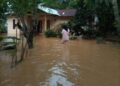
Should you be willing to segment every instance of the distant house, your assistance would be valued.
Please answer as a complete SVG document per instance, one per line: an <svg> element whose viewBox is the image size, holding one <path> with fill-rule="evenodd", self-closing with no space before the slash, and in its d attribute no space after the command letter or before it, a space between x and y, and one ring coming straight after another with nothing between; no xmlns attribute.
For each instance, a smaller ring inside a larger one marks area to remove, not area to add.
<svg viewBox="0 0 120 86"><path fill-rule="evenodd" d="M39 32L37 33L41 33L47 30L48 29L54 29L58 27L59 25L67 22L75 15L76 11L75 9L69 9L61 10L57 10L42 6L38 5L38 11L39 9L38 18L39 22L38 27L39 27L37 31ZM19 36L19 30L13 29L14 27L14 23L17 23L17 18L16 20L15 16L8 16L7 22L8 26L7 31L8 29L8 35L11 36L15 36L16 35L16 31Z"/></svg>

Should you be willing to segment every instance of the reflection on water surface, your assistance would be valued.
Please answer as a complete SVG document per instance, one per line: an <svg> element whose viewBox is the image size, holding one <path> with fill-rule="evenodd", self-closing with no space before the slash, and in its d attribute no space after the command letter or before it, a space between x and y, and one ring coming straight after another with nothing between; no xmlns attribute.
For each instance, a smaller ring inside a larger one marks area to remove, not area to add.
<svg viewBox="0 0 120 86"><path fill-rule="evenodd" d="M40 37L36 37L35 40L35 45L34 49L30 50L28 55L23 62L14 68L10 69L10 60L11 60L9 56L1 52L0 55L0 86L120 86L120 45L108 44L98 44L94 41L85 40L81 40L71 41L66 44L65 45L60 43L60 39L52 38L46 39L48 38Z"/></svg>

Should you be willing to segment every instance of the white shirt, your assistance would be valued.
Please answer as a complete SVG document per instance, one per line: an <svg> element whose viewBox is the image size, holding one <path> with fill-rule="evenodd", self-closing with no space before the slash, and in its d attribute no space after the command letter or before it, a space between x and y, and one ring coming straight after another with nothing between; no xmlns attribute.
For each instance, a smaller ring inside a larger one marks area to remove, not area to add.
<svg viewBox="0 0 120 86"><path fill-rule="evenodd" d="M68 31L67 31L63 29L62 32L62 39L65 40L69 40L69 34L70 30L68 28Z"/></svg>

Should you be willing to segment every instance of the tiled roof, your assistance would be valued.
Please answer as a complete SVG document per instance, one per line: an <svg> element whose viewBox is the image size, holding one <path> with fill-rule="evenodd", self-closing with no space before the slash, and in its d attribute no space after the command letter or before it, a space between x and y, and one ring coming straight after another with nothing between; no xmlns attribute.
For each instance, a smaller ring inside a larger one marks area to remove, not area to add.
<svg viewBox="0 0 120 86"><path fill-rule="evenodd" d="M54 9L44 6L38 5L38 9L41 10L46 13L60 16L75 16L76 13L76 9L68 9L58 10Z"/></svg>
<svg viewBox="0 0 120 86"><path fill-rule="evenodd" d="M59 15L62 16L75 16L76 12L76 9L66 9L64 10L58 10Z"/></svg>

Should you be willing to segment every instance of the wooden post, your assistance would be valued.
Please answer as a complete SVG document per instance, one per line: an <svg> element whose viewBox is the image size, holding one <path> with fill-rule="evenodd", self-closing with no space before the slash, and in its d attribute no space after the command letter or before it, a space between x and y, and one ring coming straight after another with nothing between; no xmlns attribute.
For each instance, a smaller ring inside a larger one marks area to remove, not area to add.
<svg viewBox="0 0 120 86"><path fill-rule="evenodd" d="M48 30L47 29L47 17L45 13L45 17L44 26L44 31Z"/></svg>

